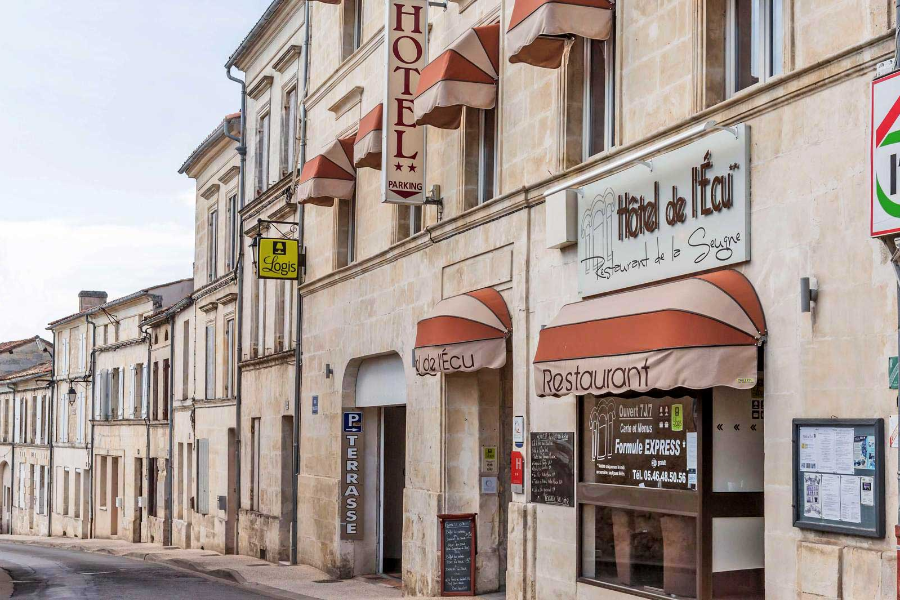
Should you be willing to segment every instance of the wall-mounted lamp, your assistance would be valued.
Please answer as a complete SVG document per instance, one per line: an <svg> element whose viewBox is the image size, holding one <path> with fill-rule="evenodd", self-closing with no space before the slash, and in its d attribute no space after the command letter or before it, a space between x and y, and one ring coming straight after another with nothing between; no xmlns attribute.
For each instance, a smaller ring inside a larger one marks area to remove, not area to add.
<svg viewBox="0 0 900 600"><path fill-rule="evenodd" d="M818 287L817 280L814 278L805 277L800 279L800 290L801 312L808 313L811 311L811 304L817 302L818 298Z"/></svg>
<svg viewBox="0 0 900 600"><path fill-rule="evenodd" d="M258 253L258 249L259 243L258 245L259 233L252 238L250 246L252 253L252 263L255 272L257 265Z"/></svg>
<svg viewBox="0 0 900 600"><path fill-rule="evenodd" d="M67 393L67 397L69 405L74 405L77 395L76 391L72 385L70 383L70 387Z"/></svg>
<svg viewBox="0 0 900 600"><path fill-rule="evenodd" d="M325 369L325 375L326 379L330 379L334 373L332 368L330 364L326 364Z"/></svg>

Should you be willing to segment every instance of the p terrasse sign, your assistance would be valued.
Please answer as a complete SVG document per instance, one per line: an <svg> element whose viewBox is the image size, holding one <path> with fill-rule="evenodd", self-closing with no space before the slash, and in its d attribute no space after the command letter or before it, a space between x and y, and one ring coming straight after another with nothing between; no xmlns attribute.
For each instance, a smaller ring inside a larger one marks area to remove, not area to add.
<svg viewBox="0 0 900 600"><path fill-rule="evenodd" d="M682 147L585 186L578 202L578 268L579 290L582 296L596 295L745 262L750 259L749 192L749 129L744 125L738 125L731 130L721 130Z"/></svg>
<svg viewBox="0 0 900 600"><path fill-rule="evenodd" d="M427 63L426 20L427 0L388 0L386 20L386 63L387 67L386 96L384 104L383 131L382 173L383 202L402 204L422 204L425 198L424 185L425 152L424 141L424 126L416 126L413 105L413 101L421 72Z"/></svg>

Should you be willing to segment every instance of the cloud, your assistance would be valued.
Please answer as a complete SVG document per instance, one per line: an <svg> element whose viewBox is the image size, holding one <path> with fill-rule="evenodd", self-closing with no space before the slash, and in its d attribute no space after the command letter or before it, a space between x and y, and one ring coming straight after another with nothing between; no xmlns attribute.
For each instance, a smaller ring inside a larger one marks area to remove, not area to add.
<svg viewBox="0 0 900 600"><path fill-rule="evenodd" d="M77 312L77 293L82 290L102 290L108 292L111 300L153 285L192 276L193 234L190 226L174 224L118 225L58 220L38 221L0 221L0 341L27 337L38 334L46 336L45 328L48 322Z"/></svg>

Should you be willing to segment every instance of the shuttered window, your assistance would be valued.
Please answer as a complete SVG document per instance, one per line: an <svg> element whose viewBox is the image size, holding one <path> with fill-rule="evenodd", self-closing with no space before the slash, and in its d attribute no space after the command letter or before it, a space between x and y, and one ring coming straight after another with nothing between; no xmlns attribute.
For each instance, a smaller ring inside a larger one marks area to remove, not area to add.
<svg viewBox="0 0 900 600"><path fill-rule="evenodd" d="M270 116L268 112L259 117L257 130L256 167L256 187L257 195L263 192L268 188L269 148L269 126Z"/></svg>
<svg viewBox="0 0 900 600"><path fill-rule="evenodd" d="M142 368L143 378L142 384L141 407L141 417L146 419L148 415L148 402L149 394L150 376L148 368L149 363L145 363Z"/></svg>
<svg viewBox="0 0 900 600"><path fill-rule="evenodd" d="M205 396L208 400L216 397L215 390L215 324L211 323L206 326L205 375Z"/></svg>
<svg viewBox="0 0 900 600"><path fill-rule="evenodd" d="M86 368L86 334L81 332L80 337L80 344L79 365L79 369L83 372Z"/></svg>
<svg viewBox="0 0 900 600"><path fill-rule="evenodd" d="M197 439L197 461L198 479L197 500L198 512L201 514L209 514L209 443L208 439Z"/></svg>
<svg viewBox="0 0 900 600"><path fill-rule="evenodd" d="M84 442L85 427L84 414L85 395L83 391L78 393L76 401L76 418L77 422L76 437L76 443L81 444Z"/></svg>
<svg viewBox="0 0 900 600"><path fill-rule="evenodd" d="M44 408L44 398L43 397L36 397L32 400L36 403L36 424L35 443L40 444L44 443L43 436L43 432L44 416L43 412Z"/></svg>

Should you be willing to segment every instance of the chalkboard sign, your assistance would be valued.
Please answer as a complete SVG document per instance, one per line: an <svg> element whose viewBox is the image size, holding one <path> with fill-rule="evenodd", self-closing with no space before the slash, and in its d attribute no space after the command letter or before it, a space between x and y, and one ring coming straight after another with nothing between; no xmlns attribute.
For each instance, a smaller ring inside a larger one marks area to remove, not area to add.
<svg viewBox="0 0 900 600"><path fill-rule="evenodd" d="M441 596L475 596L475 561L477 538L475 514L438 514L441 530Z"/></svg>
<svg viewBox="0 0 900 600"><path fill-rule="evenodd" d="M883 538L885 534L884 447L884 419L793 419L793 483L794 527L876 538Z"/></svg>
<svg viewBox="0 0 900 600"><path fill-rule="evenodd" d="M532 502L572 507L574 506L574 432L532 432L530 439L530 486Z"/></svg>

